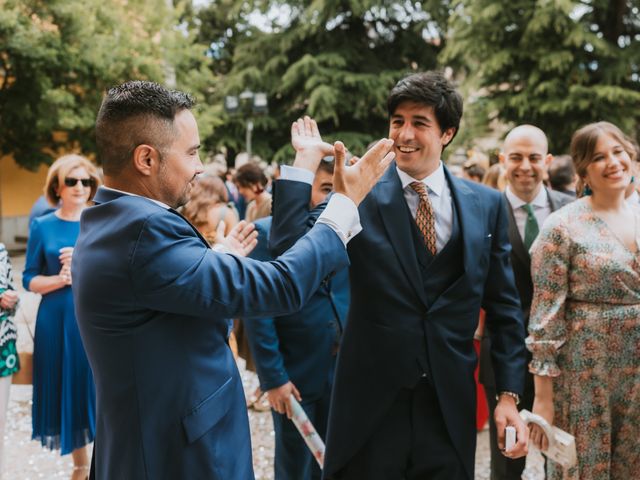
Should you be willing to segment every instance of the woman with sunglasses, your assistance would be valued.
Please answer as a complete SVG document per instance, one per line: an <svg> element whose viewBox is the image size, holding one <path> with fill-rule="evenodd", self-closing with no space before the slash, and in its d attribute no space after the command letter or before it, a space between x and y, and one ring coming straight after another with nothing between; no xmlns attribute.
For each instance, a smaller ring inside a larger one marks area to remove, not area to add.
<svg viewBox="0 0 640 480"><path fill-rule="evenodd" d="M72 293L71 259L80 228L80 214L93 198L99 184L96 167L84 157L77 155L65 155L54 162L48 172L44 192L49 204L58 207L55 211L35 219L30 229L23 283L25 288L42 295L36 321L34 344L33 399L32 410L32 438L50 449L60 449L62 455L72 454L74 465L72 479L84 479L88 477L89 465L86 445L93 440L95 432L95 389L92 375L82 343L75 317Z"/></svg>

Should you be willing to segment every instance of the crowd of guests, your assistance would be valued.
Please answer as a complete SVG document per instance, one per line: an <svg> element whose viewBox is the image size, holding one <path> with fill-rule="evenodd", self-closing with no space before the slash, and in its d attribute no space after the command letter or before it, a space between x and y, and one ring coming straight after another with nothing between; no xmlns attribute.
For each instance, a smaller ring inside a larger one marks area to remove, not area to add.
<svg viewBox="0 0 640 480"><path fill-rule="evenodd" d="M298 400L323 439L328 439L330 448L330 478L469 478L467 462L451 459L474 444L450 429L469 416L464 382L452 392L441 389L443 371L453 375L476 362L465 342L467 328L402 325L407 334L394 336L395 323L418 312L417 319L448 294L453 313L465 301L450 289L468 273L464 236L470 225L462 198L484 199L481 243L491 252L474 259L483 269L497 261L507 270L491 279L473 303L488 320L477 332L481 339L480 376L490 411L491 479L519 479L525 467L526 435L505 405L528 409L576 437L578 464L567 470L547 460L547 479L634 479L639 452L640 398L640 217L638 146L615 125L603 121L584 126L571 137L570 155L551 155L545 133L534 125L518 125L507 134L493 166L471 160L450 172L466 180L458 185L438 160L456 132L462 111L460 100L441 76L397 85L389 98L390 136L399 146L395 163L359 208L364 231L348 245L353 271L343 267L321 284L297 313L237 317L229 343L259 377L260 388L249 395L248 407L272 409L275 434L275 479L320 479L322 472L291 422L291 395ZM91 205L102 180L94 164L80 155L65 155L51 165L43 191L51 210L35 217L31 223L23 282L24 288L42 295L35 328L32 419L33 439L74 459L73 479L87 478L90 460L86 447L96 436L96 388L75 313L71 264L84 210ZM281 178L268 178L263 167L253 161L225 174L204 171L194 179L187 203L178 210L210 246L223 245L249 222L257 226L257 246L250 254L256 233L247 234L248 255L259 261L274 261L314 227L334 186L333 167L344 159L339 150L323 141L314 121L305 117L292 125L293 166L282 167ZM19 369L12 318L18 301L5 248L0 244L0 439L3 430L11 375ZM367 343L360 343L374 300L363 301L380 277L395 283L407 270L427 293L396 285L402 292L381 292L375 300L394 307L367 327L381 330ZM405 414L388 415L376 406L383 403L391 411L411 411L411 418L442 416L429 432L415 434L416 426L401 427ZM417 352L403 364L403 370L381 368L367 357L411 351ZM412 156L427 144L438 145L435 167L425 176ZM519 437L515 455L505 450L504 426L518 426ZM531 444L544 451L550 440L535 425L530 432ZM527 344L527 369L518 369L511 357ZM447 438L451 448L440 446L424 461L420 453L434 447L431 438ZM442 82L446 106L423 92ZM473 358L472 362L442 368L449 355ZM510 243L509 258L494 258L497 242ZM384 460L385 456L411 458L409 470ZM365 373L394 388L372 390ZM399 229L387 246L381 236L385 229ZM350 440L342 438L342 427L361 431ZM397 445L397 435L414 438L409 446ZM344 410L350 396L362 395L351 410ZM421 252L403 258L400 247ZM512 333L507 333L508 316L515 318ZM331 426L330 413L339 416L339 426ZM394 202L391 187L404 193ZM416 219L405 226L395 217ZM416 402L431 409L419 413ZM435 323L449 320L434 313ZM522 320L528 334L516 329ZM500 191L499 195L469 182ZM442 344L431 342L441 334Z"/></svg>

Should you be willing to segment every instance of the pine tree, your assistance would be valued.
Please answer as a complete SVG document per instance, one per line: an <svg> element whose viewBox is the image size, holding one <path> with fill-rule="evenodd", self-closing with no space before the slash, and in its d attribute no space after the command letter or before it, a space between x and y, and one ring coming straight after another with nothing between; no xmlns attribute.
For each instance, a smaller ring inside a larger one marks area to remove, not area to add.
<svg viewBox="0 0 640 480"><path fill-rule="evenodd" d="M579 2L567 0L458 0L453 2L450 20L450 37L441 57L442 62L455 65L466 77L466 83L482 99L481 106L489 112L487 123L493 118L514 124L529 123L537 125L547 133L552 151L560 154L567 149L572 133L583 124L604 119L613 122L629 133L637 135L640 115L640 3L636 0L586 0Z"/></svg>
<svg viewBox="0 0 640 480"><path fill-rule="evenodd" d="M197 45L184 29L176 28L179 16L185 12L181 6L175 8L164 0L53 0L45 2L38 0L0 0L0 153L13 155L18 164L32 169L41 163L50 163L60 150L75 149L87 154L94 151L93 129L98 108L106 89L130 79L149 79L187 89L204 100L213 79L204 47ZM201 130L208 135L216 122L205 100L200 106Z"/></svg>
<svg viewBox="0 0 640 480"><path fill-rule="evenodd" d="M448 13L447 2L431 1L422 3L360 0L318 0L311 2L236 2L222 0L213 2L209 9L201 13L203 33L212 45L214 64L225 74L219 86L219 95L237 94L246 89L268 93L269 114L255 119L254 150L268 160L291 161L292 151L288 148L290 123L306 113L320 122L320 128L327 140L341 139L355 153L362 153L369 142L387 134L386 96L394 83L408 72L435 68L437 56L444 44L444 33ZM216 129L212 140L213 146L226 146L236 151L244 149L243 118L229 117L224 127ZM266 27L259 28L249 20L256 9L271 20ZM208 28L206 23L216 17L215 28Z"/></svg>

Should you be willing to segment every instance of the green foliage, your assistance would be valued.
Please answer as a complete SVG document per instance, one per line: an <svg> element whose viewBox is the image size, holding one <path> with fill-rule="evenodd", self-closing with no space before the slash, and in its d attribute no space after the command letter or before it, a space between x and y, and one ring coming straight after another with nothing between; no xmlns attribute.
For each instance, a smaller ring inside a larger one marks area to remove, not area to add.
<svg viewBox="0 0 640 480"><path fill-rule="evenodd" d="M640 123L640 2L636 0L605 1L535 0L455 0L449 23L451 35L439 60L457 67L465 78L466 87L479 93L486 100L479 104L492 119L496 118L507 123L531 123L543 128L549 137L552 151L560 154L567 149L572 133L583 124L599 120L607 120L617 124L626 131L637 136Z"/></svg>
<svg viewBox="0 0 640 480"><path fill-rule="evenodd" d="M200 40L209 44L215 72L224 74L216 88L217 102L222 105L224 95L237 95L246 89L268 93L269 114L255 119L253 151L266 159L286 163L292 160L292 152L288 146L290 125L296 118L308 114L319 120L321 131L326 139L341 138L354 153L362 150L372 140L387 134L386 96L395 82L410 71L435 68L437 56L443 46L449 3L433 0L420 3L411 2L356 0L316 0L312 2L267 0L248 2L225 0L213 0L198 16L200 23ZM231 156L244 148L244 116L229 114L206 142L209 148L227 148ZM262 12L262 26L250 20L252 12Z"/></svg>
<svg viewBox="0 0 640 480"><path fill-rule="evenodd" d="M12 154L18 163L31 169L44 162L49 164L59 149L77 148L86 153L94 152L92 130L103 93L109 87L131 79L150 79L165 83L175 75L177 86L193 93L202 101L201 126L206 135L211 132L218 118L205 101L214 76L207 64L206 47L200 46L181 28L177 28L178 18L186 12L182 5L172 8L163 0L18 0L0 0L0 151L4 154Z"/></svg>

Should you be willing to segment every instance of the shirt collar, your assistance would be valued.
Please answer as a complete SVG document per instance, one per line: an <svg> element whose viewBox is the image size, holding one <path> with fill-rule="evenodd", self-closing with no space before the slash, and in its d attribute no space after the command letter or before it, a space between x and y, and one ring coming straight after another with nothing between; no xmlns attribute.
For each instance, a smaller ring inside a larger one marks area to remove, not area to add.
<svg viewBox="0 0 640 480"><path fill-rule="evenodd" d="M133 193L120 190L102 185L101 188L122 194L144 198L153 202L165 209L170 209L171 207L157 200L139 195Z"/></svg>
<svg viewBox="0 0 640 480"><path fill-rule="evenodd" d="M440 161L438 168L428 176L420 180L415 179L395 166L402 184L403 191L413 182L420 182L426 185L431 192L438 196L441 196L445 186L446 180L443 163Z"/></svg>
<svg viewBox="0 0 640 480"><path fill-rule="evenodd" d="M636 190L634 189L633 191L626 200L627 202L635 205L640 203L640 196Z"/></svg>
<svg viewBox="0 0 640 480"><path fill-rule="evenodd" d="M543 185L538 194L533 200L532 202L526 202L521 199L514 194L509 185L506 187L505 193L509 202L514 210L520 208L528 203L529 203L535 208L545 208L548 204L548 194L546 189Z"/></svg>

